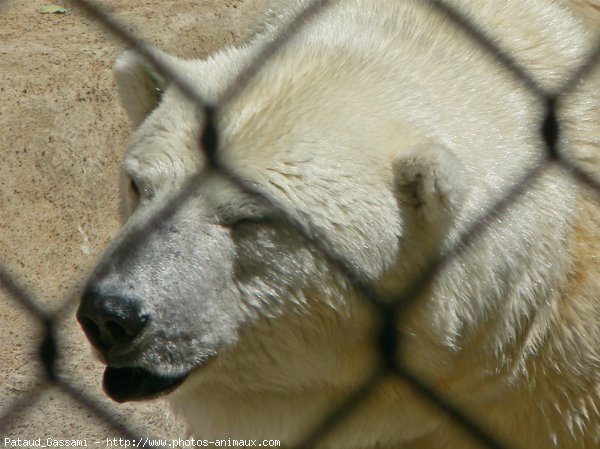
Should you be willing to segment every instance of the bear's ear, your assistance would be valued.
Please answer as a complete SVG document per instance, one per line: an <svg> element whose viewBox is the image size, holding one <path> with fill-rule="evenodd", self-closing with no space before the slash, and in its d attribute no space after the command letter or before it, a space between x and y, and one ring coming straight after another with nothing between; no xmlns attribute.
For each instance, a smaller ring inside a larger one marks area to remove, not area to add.
<svg viewBox="0 0 600 449"><path fill-rule="evenodd" d="M118 57L114 65L114 71L120 98L134 128L137 128L159 103L163 93L168 85L168 81L161 76L144 57L132 50L127 50ZM155 56L166 61L175 58L157 50L152 49Z"/></svg>
<svg viewBox="0 0 600 449"><path fill-rule="evenodd" d="M421 144L403 150L393 163L393 171L396 193L399 202L404 208L409 207L416 212L415 217L421 224L429 228L446 228L456 216L465 201L468 185L463 164L452 152L443 146L434 144Z"/></svg>

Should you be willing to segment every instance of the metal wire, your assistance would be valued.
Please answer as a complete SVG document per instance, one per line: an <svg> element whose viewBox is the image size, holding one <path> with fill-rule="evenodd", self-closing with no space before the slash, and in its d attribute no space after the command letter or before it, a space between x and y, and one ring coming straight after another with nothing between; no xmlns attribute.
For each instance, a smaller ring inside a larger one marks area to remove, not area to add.
<svg viewBox="0 0 600 449"><path fill-rule="evenodd" d="M574 91L600 64L600 40L586 61L556 92L545 91L535 80L532 75L468 18L442 0L423 0L477 43L545 105L546 112L540 123L540 140L543 144L538 161L461 235L453 246L430 263L404 290L389 297L380 295L368 281L368 277L357 267L335 252L335 248L309 219L298 217L266 190L246 179L219 159L221 141L217 118L221 108L239 95L258 72L313 17L328 7L336 7L333 0L315 0L297 14L239 74L226 90L219 104L210 104L188 80L179 74L144 42L126 29L123 23L106 13L95 3L89 0L77 0L74 4L99 23L108 31L132 47L162 76L177 87L203 111L203 128L199 147L214 170L218 170L242 190L265 200L287 225L294 228L304 239L345 276L347 281L382 318L380 332L375 342L380 354L380 361L368 378L320 420L319 424L295 446L300 449L314 447L352 412L357 409L386 378L392 377L403 380L423 399L443 413L469 436L486 447L496 449L509 448L473 417L415 375L397 355L403 340L398 330L398 320L454 258L464 251L486 231L495 218L499 217L541 177L550 166L557 166L578 183L600 194L600 180L573 162L562 158L558 146L561 128L556 104ZM44 333L39 346L39 360L43 369L40 380L25 396L6 407L0 417L0 428L5 429L11 417L36 403L41 390L56 387L84 406L113 429L133 440L141 439L140 435L100 406L83 391L75 387L57 373L56 364L60 349L55 330L59 318L74 307L74 299L69 299L54 313L48 313L39 305L39 301L22 286L16 278L0 267L0 287L37 320ZM160 226L179 209L184 202L194 194L199 184L199 174L189 178L184 186L170 202L155 213L152 218L135 233L131 232L121 248L111 255L116 264L123 262L132 250L144 244L152 229Z"/></svg>

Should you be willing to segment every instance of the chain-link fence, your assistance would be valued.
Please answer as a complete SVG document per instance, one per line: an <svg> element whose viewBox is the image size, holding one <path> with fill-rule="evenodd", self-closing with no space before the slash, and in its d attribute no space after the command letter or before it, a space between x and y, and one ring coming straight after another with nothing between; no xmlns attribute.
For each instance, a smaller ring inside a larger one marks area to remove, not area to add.
<svg viewBox="0 0 600 449"><path fill-rule="evenodd" d="M586 60L559 89L550 91L543 88L513 57L494 42L487 33L446 3L438 0L422 0L432 8L432 13L440 15L467 34L498 61L509 72L543 105L545 112L539 127L540 140L543 144L540 161L506 192L503 197L490 207L464 232L457 239L450 249L434 260L403 290L390 297L380 295L349 262L336 253L312 224L300 220L272 195L236 174L235 167L228 167L220 160L221 140L216 118L221 108L239 95L267 61L276 54L308 21L325 8L335 7L336 0L312 0L236 78L217 104L208 103L191 84L160 59L117 18L105 13L101 7L87 0L79 0L73 4L139 53L163 76L175 85L204 111L204 127L197 151L203 151L213 170L217 170L245 192L264 199L286 224L292 227L338 269L352 286L381 317L381 327L377 341L380 364L373 367L371 375L344 400L295 447L302 448L314 447L367 398L384 378L391 376L404 381L425 401L446 414L455 425L464 430L466 438L472 438L487 448L508 448L504 439L499 440L493 429L488 429L418 376L397 355L403 342L398 327L399 318L407 313L421 293L431 284L452 259L467 249L500 216L517 200L551 167L561 167L563 175L588 188L600 192L600 184L595 176L573 162L573 158L565 157L568 149L559 147L561 126L559 106L598 66L600 59L600 41ZM135 434L129 427L102 408L83 390L74 386L57 374L56 365L60 347L55 331L56 321L72 308L74 300L67 303L64 308L49 314L19 281L5 271L0 270L0 284L10 297L19 302L36 321L43 331L39 354L45 380L40 388L57 388L71 397L116 431L132 440L140 441L144 436ZM36 388L9 404L0 414L0 431L15 412L34 404L40 390ZM155 214L154 223L160 223L172 215L196 187L193 178L173 201ZM122 245L122 251L129 251L133 246L143 244L143 238L134 238Z"/></svg>

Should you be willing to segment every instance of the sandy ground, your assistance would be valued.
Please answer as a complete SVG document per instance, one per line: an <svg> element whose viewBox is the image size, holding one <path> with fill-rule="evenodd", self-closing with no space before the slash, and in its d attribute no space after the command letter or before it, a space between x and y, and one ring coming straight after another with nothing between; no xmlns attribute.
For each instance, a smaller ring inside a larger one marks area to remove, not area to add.
<svg viewBox="0 0 600 449"><path fill-rule="evenodd" d="M62 376L99 404L120 422L145 436L180 436L182 431L160 402L120 405L110 402L101 392L102 365L91 360L89 348L74 318L75 306L86 278L103 250L119 228L118 203L118 166L129 132L128 123L116 96L111 67L113 60L125 47L68 2L54 2L67 7L67 14L39 14L40 7L48 1L10 0L0 5L0 269L11 275L30 292L41 309L59 315L59 370ZM36 357L41 338L40 323L0 287L0 446L6 437L28 439L45 438L87 438L88 445L122 435L57 387L43 388L43 375ZM223 46L241 39L261 0L112 0L102 2L105 8L150 42L177 55L202 57ZM29 406L19 408L7 419L1 412L26 399Z"/></svg>
<svg viewBox="0 0 600 449"><path fill-rule="evenodd" d="M141 435L173 438L182 435L180 426L160 402L118 405L105 398L100 389L102 366L91 359L89 348L74 318L75 306L86 278L102 251L118 230L118 166L129 132L127 121L116 97L110 64L124 46L67 1L55 1L68 9L66 14L39 14L43 0L11 0L0 3L0 271L8 274L31 293L41 310L58 315L59 373L118 421ZM89 447L105 447L106 438L124 436L59 388L45 384L40 364L36 361L42 335L40 322L0 286L0 445L6 437L27 439L48 438L86 438ZM201 57L226 44L240 40L263 0L111 0L103 2L105 8L150 42L179 55ZM592 26L597 28L600 9L598 1L573 0Z"/></svg>

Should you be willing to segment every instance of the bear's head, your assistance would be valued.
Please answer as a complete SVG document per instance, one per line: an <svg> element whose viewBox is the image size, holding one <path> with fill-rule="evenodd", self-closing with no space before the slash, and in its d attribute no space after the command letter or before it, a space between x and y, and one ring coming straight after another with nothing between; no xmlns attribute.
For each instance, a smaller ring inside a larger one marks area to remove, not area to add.
<svg viewBox="0 0 600 449"><path fill-rule="evenodd" d="M119 92L135 130L123 164L122 189L125 224L88 283L77 317L106 367L103 389L116 401L144 399L167 392L184 383L215 385L221 382L256 391L287 389L291 381L299 390L334 381L341 387L354 385L378 357L372 345L377 320L355 285L357 279L384 296L403 287L440 249L453 227L454 219L465 200L465 174L462 165L450 151L427 140L408 125L391 119L377 106L380 100L369 82L317 55L284 71L270 71L268 65L236 97L221 105L219 100L244 63L245 56L234 49L206 61L185 61L157 52L153 53L208 101L217 104L218 168L208 162L201 145L205 116L202 109L134 52L125 52L115 64ZM320 75L318 84L304 74L312 70Z"/></svg>

